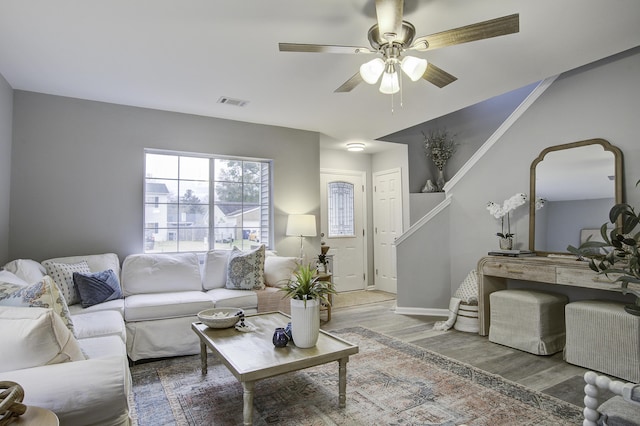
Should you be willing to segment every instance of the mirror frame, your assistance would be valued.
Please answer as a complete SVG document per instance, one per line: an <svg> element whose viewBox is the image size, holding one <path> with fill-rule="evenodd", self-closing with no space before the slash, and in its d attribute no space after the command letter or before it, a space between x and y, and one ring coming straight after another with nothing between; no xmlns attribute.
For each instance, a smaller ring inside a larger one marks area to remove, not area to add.
<svg viewBox="0 0 640 426"><path fill-rule="evenodd" d="M552 146L544 149L536 159L532 163L530 169L530 190L529 223L529 249L540 256L545 256L548 254L568 254L568 252L552 252L535 250L535 205L536 193L535 189L536 177L536 167L544 158L548 154L552 152L591 145L601 145L605 151L611 152L614 157L615 181L615 204L623 203L623 156L621 150L607 141L599 138Z"/></svg>

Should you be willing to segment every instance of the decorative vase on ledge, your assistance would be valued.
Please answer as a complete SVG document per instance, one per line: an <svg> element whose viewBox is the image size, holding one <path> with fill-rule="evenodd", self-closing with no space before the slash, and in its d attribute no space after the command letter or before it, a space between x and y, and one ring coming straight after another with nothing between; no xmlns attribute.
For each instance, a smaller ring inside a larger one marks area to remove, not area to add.
<svg viewBox="0 0 640 426"><path fill-rule="evenodd" d="M499 245L501 250L512 250L513 246L513 238L511 237L499 237Z"/></svg>

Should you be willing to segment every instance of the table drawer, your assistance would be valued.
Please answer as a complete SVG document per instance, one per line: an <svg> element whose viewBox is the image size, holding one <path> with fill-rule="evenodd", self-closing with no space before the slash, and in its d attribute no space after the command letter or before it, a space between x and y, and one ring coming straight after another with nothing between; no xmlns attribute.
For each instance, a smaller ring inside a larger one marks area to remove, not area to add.
<svg viewBox="0 0 640 426"><path fill-rule="evenodd" d="M519 262L499 261L495 261L489 260L483 265L482 272L485 275L522 280L526 280L551 283L556 283L556 274L554 266L548 266L537 264Z"/></svg>

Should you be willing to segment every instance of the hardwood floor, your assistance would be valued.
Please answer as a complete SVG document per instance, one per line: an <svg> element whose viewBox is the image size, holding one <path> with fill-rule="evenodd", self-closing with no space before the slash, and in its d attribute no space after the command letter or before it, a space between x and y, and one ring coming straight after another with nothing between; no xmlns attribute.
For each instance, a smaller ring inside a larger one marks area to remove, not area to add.
<svg viewBox="0 0 640 426"><path fill-rule="evenodd" d="M356 326L360 326L436 352L449 357L472 365L486 371L500 375L505 378L579 406L583 406L584 387L583 374L588 370L566 363L562 358L562 352L549 356L538 356L490 342L487 338L476 334L461 332L453 329L445 332L432 330L434 322L444 319L440 317L414 316L395 314L395 300L351 307L334 308L330 322L322 321L321 327L327 331Z"/></svg>

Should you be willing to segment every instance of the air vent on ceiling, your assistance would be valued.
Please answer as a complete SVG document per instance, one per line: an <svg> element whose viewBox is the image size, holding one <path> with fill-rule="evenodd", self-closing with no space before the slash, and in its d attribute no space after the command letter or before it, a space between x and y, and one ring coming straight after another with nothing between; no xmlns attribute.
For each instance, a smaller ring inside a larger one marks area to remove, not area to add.
<svg viewBox="0 0 640 426"><path fill-rule="evenodd" d="M247 101L223 96L218 99L217 103L230 105L232 106L243 107L247 105L249 101Z"/></svg>

